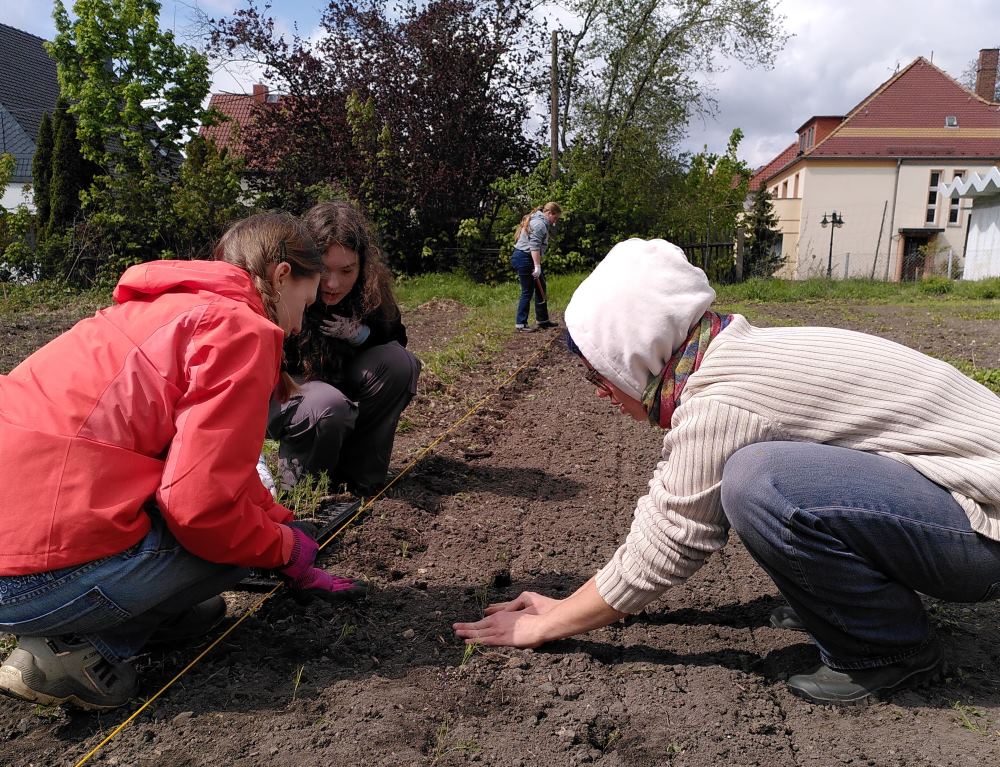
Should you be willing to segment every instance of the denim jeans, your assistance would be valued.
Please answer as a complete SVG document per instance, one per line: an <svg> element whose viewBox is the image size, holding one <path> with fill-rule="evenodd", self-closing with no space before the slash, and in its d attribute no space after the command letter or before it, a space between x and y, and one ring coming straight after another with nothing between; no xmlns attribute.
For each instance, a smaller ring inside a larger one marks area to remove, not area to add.
<svg viewBox="0 0 1000 767"><path fill-rule="evenodd" d="M535 301L535 317L537 322L547 322L549 318L546 300L547 296L547 285L543 273L536 281L532 274L534 266L530 253L515 249L511 257L511 264L517 274L521 289L516 316L516 325L525 327L528 323L529 309L532 297Z"/></svg>
<svg viewBox="0 0 1000 767"><path fill-rule="evenodd" d="M974 532L964 511L949 492L906 465L879 455L832 446L807 443L769 442L747 446L730 457L724 469L721 492L725 515L753 557L768 573L815 640L824 663L840 670L873 668L898 662L917 652L930 640L928 622L919 593L954 602L988 601L1000 597L1000 544Z"/></svg>
<svg viewBox="0 0 1000 767"><path fill-rule="evenodd" d="M158 626L198 603L232 587L246 576L247 569L208 562L193 555L179 545L154 507L150 512L153 528L140 542L119 554L71 567L29 575L0 576L0 630L22 636L55 636L73 634L88 640L109 662L118 663L138 653Z"/></svg>

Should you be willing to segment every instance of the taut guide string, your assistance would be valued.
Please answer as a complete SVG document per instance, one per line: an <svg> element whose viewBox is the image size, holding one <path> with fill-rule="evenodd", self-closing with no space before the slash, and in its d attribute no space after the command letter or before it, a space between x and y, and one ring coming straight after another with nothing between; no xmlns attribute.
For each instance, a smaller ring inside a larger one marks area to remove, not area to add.
<svg viewBox="0 0 1000 767"><path fill-rule="evenodd" d="M320 546L320 551L347 529L360 515L368 509L432 450L513 380L551 347L556 335L518 368L504 379L490 392L477 402L461 417L425 447L384 487L375 495L365 501L354 515L349 518L343 525ZM266 593L229 627L125 720L113 730L89 752L73 766L80 767L85 764L150 706L252 615L271 597L283 587L284 583L279 583Z"/></svg>

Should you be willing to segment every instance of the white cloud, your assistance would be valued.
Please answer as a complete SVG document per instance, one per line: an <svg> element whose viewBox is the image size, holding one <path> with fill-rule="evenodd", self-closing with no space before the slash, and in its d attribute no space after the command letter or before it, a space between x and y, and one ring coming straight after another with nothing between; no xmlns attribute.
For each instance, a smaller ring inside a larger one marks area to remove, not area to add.
<svg viewBox="0 0 1000 767"><path fill-rule="evenodd" d="M874 0L781 0L777 9L787 17L786 30L792 35L771 70L751 69L735 63L710 79L719 108L715 118L693 120L684 147L697 152L706 144L714 152L723 151L732 129L739 126L745 135L739 154L753 166L764 164L795 139L794 130L814 114L844 114L903 66L922 54L957 79L977 56L980 48L1000 45L1000 4L993 0L964 0L959 4L932 4L924 0L897 0L891 3ZM49 38L54 34L51 0L0 0L0 22ZM323 0L285 0L272 6L278 31L286 36L295 31L314 42L320 34L318 23ZM240 0L163 0L163 25L173 28L175 13L179 37L184 23L189 25L193 8L215 17L226 16L245 4ZM229 65L213 75L213 91L248 92L261 77L261 67ZM538 15L547 21L565 20L565 10L550 5L539 9Z"/></svg>
<svg viewBox="0 0 1000 767"><path fill-rule="evenodd" d="M752 166L764 164L795 139L794 130L813 115L840 115L846 113L897 71L921 55L958 79L981 48L1000 44L1000 4L984 0L969 0L952 8L911 0L884 3L865 0L785 0L778 10L787 16L786 30L793 35L779 55L773 70L749 69L737 64L713 78L719 107L717 118L703 124L693 122L685 147L695 152L707 143L711 151L722 151L732 127L741 127L746 135L739 154Z"/></svg>

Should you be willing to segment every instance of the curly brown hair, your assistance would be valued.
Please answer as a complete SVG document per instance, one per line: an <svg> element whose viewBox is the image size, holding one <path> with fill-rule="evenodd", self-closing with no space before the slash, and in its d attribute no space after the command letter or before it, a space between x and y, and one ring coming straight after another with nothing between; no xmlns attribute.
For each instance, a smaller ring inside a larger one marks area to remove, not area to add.
<svg viewBox="0 0 1000 767"><path fill-rule="evenodd" d="M338 244L357 253L359 262L359 274L354 286L348 295L337 305L339 314L361 320L374 314L399 316L399 310L392 290L393 276L384 263L380 249L366 218L357 208L346 202L332 201L317 204L304 215L303 220L321 253L325 254L331 245ZM349 315L344 315L344 308L350 309Z"/></svg>
<svg viewBox="0 0 1000 767"><path fill-rule="evenodd" d="M289 356L309 380L319 379L335 385L340 384L344 363L357 352L345 342L325 336L320 327L323 320L332 315L348 317L367 324L374 333L378 328L384 336L400 319L401 313L393 292L393 275L385 264L369 223L362 213L349 203L335 201L318 203L302 217L307 230L316 242L321 253L325 254L331 245L342 245L358 254L358 277L350 292L335 306L327 306L319 299L306 311L303 330Z"/></svg>

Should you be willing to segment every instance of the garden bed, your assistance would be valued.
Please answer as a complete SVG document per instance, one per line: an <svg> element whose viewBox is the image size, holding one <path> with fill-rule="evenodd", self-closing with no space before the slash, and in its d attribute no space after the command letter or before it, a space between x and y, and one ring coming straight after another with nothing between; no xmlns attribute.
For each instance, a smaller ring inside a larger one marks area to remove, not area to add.
<svg viewBox="0 0 1000 767"><path fill-rule="evenodd" d="M501 355L446 382L423 385L396 444L396 473L506 378L510 381L400 479L341 540L329 561L331 572L369 578L375 587L366 601L354 606L299 605L279 592L90 760L104 765L576 765L990 765L1000 761L1000 614L995 604L929 606L950 662L942 683L854 709L813 706L788 694L782 680L816 662L817 653L803 635L767 627L768 613L780 603L775 588L735 539L690 580L640 615L613 626L533 651L466 649L451 633L452 621L478 617L484 605L527 589L566 595L593 574L623 540L636 501L658 459L662 433L626 419L594 397L577 363L550 332L512 336ZM1000 334L987 306L845 306L831 303L754 307L761 324L843 324L911 343L927 353L978 366L999 367ZM0 765L72 765L186 665L204 644L141 656L141 693L126 710L98 715L0 701ZM449 306L443 311L414 310L406 318L417 355L445 343L462 310ZM4 320L1 335L26 353L65 323ZM227 593L232 617L249 609L261 595Z"/></svg>

